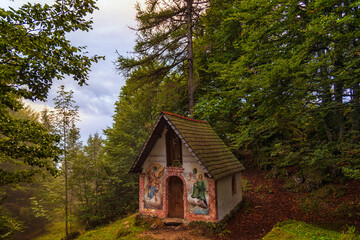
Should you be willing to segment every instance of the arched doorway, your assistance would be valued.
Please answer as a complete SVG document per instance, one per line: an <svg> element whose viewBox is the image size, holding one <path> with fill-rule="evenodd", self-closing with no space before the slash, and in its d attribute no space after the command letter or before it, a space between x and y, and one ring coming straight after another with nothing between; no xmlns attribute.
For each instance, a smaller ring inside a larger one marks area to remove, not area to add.
<svg viewBox="0 0 360 240"><path fill-rule="evenodd" d="M182 180L179 177L175 176L170 176L168 182L168 217L175 218L184 218L184 202L183 198L184 188Z"/></svg>

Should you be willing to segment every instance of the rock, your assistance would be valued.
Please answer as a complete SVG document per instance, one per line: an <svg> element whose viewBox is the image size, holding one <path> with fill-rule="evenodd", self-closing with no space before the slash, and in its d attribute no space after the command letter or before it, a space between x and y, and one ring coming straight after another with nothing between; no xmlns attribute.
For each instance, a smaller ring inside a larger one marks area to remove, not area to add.
<svg viewBox="0 0 360 240"><path fill-rule="evenodd" d="M300 175L295 175L291 178L293 178L293 181L298 185L296 186L300 186L304 181L304 177Z"/></svg>
<svg viewBox="0 0 360 240"><path fill-rule="evenodd" d="M155 229L159 226L155 223L154 223L150 226L151 229Z"/></svg>
<svg viewBox="0 0 360 240"><path fill-rule="evenodd" d="M175 218L167 218L163 219L163 222L165 226L176 226L180 225L184 223L184 220L183 219Z"/></svg>
<svg viewBox="0 0 360 240"><path fill-rule="evenodd" d="M304 183L306 191L311 192L317 189L323 185L321 174L320 172L314 171L308 171L304 174L305 178L305 182Z"/></svg>

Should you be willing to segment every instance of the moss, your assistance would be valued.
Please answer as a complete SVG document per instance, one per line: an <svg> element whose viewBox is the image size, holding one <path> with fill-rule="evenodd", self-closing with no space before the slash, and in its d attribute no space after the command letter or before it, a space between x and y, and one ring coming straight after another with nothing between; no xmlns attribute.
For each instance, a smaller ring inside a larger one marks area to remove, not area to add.
<svg viewBox="0 0 360 240"><path fill-rule="evenodd" d="M136 214L135 214L125 218L117 221L111 224L97 229L92 231L86 232L85 234L81 235L76 239L80 240L104 239L110 240L121 239L138 239L136 235L146 230L147 230L147 224L140 224Z"/></svg>
<svg viewBox="0 0 360 240"><path fill-rule="evenodd" d="M333 230L325 229L315 225L311 225L303 222L295 221L287 221L279 223L262 239L266 240L287 239L300 239L298 240L305 239L314 240L321 239L325 240L342 239L356 240L360 239L360 235L356 234L354 228L350 228L347 232L342 233Z"/></svg>
<svg viewBox="0 0 360 240"><path fill-rule="evenodd" d="M217 235L221 237L227 237L225 236L231 233L229 229L228 231L226 228L226 223L221 221L222 222L210 222L196 221L192 221L189 225L190 228L199 229L205 234L203 235L209 235L213 236Z"/></svg>

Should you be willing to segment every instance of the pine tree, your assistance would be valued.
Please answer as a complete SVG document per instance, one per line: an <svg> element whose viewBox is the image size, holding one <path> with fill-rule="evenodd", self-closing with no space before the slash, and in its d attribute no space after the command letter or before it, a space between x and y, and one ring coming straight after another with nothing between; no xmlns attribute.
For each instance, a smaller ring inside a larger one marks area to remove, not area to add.
<svg viewBox="0 0 360 240"><path fill-rule="evenodd" d="M93 135L90 135L85 146L83 147L82 151L78 153L72 165L72 173L69 179L69 184L75 198L76 198L75 213L79 220L84 224L86 228L93 228L110 220L107 207L109 203L109 199L105 198L111 189L106 188L106 182L109 180L105 170L110 166L106 165L103 145L103 141L97 132Z"/></svg>
<svg viewBox="0 0 360 240"><path fill-rule="evenodd" d="M58 92L57 90L58 95L54 99L55 109L56 125L56 129L57 133L61 136L61 148L63 152L62 160L65 183L65 225L66 239L70 238L69 237L68 217L69 215L69 191L68 187L69 169L69 164L71 160L71 155L76 148L77 142L79 138L79 132L75 125L76 121L79 121L79 116L78 107L73 99L73 90L65 91L64 85L60 85Z"/></svg>
<svg viewBox="0 0 360 240"><path fill-rule="evenodd" d="M208 4L205 0L173 0L169 1L163 0L148 0L144 9L141 8L140 4L136 5L138 26L136 30L138 38L134 51L136 57L132 58L127 58L120 56L118 60L118 68L127 74L131 72L136 71L140 68L146 68L150 70L136 76L138 81L154 81L160 83L165 77L175 73L179 74L182 78L187 76L188 88L189 114L193 116L193 108L195 103L194 96L196 85L196 77L195 77L193 48L194 28L199 27L199 17L205 10ZM151 68L146 67L151 66Z"/></svg>
<svg viewBox="0 0 360 240"><path fill-rule="evenodd" d="M340 167L343 174L352 177L359 176L359 164L350 150L359 148L354 143L358 141L357 134L359 125L356 117L358 113L359 82L357 77L360 61L358 56L359 38L359 9L357 1L297 1L293 0L283 1L252 1L230 0L228 1L213 1L205 21L205 36L201 40L202 49L206 49L206 54L198 54L202 58L197 60L203 70L201 77L207 80L207 84L201 85L201 91L205 93L196 107L198 116L220 123L223 117L237 126L228 125L230 131L224 130L232 140L233 146L240 150L249 150L258 155L254 158L279 167L294 165L322 172L325 176L337 172ZM341 166L344 156L352 160Z"/></svg>

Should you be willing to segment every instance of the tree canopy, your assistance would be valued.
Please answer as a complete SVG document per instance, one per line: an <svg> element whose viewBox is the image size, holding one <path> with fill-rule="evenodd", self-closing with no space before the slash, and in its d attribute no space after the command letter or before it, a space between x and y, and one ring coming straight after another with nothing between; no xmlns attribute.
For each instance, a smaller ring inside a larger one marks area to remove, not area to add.
<svg viewBox="0 0 360 240"><path fill-rule="evenodd" d="M7 10L0 8L0 140L1 163L8 163L15 159L21 160L27 165L46 168L54 174L55 170L48 161L42 160L49 158L56 160L60 152L56 145L58 138L50 134L43 126L36 122L23 119L17 119L9 114L9 110L21 110L22 104L18 101L22 98L32 100L45 100L54 79L63 79L65 75L72 76L79 85L86 84L91 64L96 62L103 57L96 56L90 57L86 55L85 47L74 47L66 37L66 33L74 31L87 31L91 29L92 20L87 18L87 15L92 13L97 8L94 0L56 0L54 5L26 4L16 10L11 8ZM35 170L24 169L14 172L2 166L0 172L0 185L4 185L29 180Z"/></svg>
<svg viewBox="0 0 360 240"><path fill-rule="evenodd" d="M357 156L359 149L360 114L359 103L359 66L360 62L359 45L359 1L307 1L285 0L267 1L216 0L210 1L200 16L201 26L193 37L194 47L194 64L198 78L194 111L194 117L209 121L218 133L245 165L271 168L276 172L293 166L297 173L305 178L316 175L324 182L338 177L353 178L360 178L360 162ZM173 25L163 24L162 19L174 13L165 6L154 4L162 1L154 1L153 5L149 4L145 10L137 8L139 21L137 45L134 49L137 58L119 59L119 69L128 71L127 82L120 95L118 104L127 99L133 103L141 101L144 105L132 104L127 105L126 110L118 107L114 119L114 128L118 122L117 118L126 112L138 112L145 104L150 104L153 109L173 111L179 114L187 114L183 99L173 99L163 105L164 97L149 94L150 88L145 86L150 81L154 82L153 91L164 91L164 78L176 86L181 85L179 79L185 71L179 69L177 74L168 74L158 75L156 70L168 65L172 56L178 59L176 54L168 51L164 46L181 35L173 35ZM177 90L165 89L168 94L173 93ZM146 124L141 123L138 127L143 129ZM160 28L149 28L153 25ZM132 92L128 89L137 89Z"/></svg>
<svg viewBox="0 0 360 240"><path fill-rule="evenodd" d="M312 171L320 171L323 177L341 173L349 177L359 177L359 161L353 152L358 150L359 116L359 27L359 1L245 1L233 0L224 5L222 1L214 1L206 16L205 22L206 30L201 43L207 54L199 51L199 61L204 68L202 90L205 94L195 107L198 115L213 122L216 127L223 121L232 122L227 129L223 130L231 140L234 149L238 151L250 150L258 163L278 167L295 166L300 169L308 168Z"/></svg>

